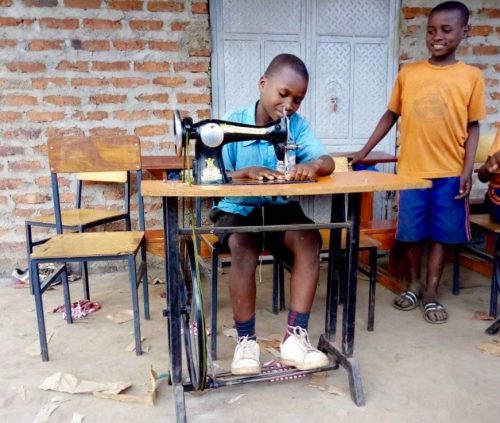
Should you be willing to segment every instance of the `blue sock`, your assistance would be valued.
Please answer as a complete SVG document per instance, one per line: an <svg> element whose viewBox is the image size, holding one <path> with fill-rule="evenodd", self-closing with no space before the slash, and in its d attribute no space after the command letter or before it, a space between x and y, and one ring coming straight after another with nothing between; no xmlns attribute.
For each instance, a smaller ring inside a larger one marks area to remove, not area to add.
<svg viewBox="0 0 500 423"><path fill-rule="evenodd" d="M295 327L297 326L302 328L306 330L308 329L308 323L310 315L310 313L308 312L304 313L293 311L294 310L289 310L288 317L288 327ZM284 337L285 341L288 336L288 330Z"/></svg>
<svg viewBox="0 0 500 423"><path fill-rule="evenodd" d="M240 322L235 320L235 325L237 332L239 338L247 336L250 339L256 340L255 327L255 314L250 320Z"/></svg>

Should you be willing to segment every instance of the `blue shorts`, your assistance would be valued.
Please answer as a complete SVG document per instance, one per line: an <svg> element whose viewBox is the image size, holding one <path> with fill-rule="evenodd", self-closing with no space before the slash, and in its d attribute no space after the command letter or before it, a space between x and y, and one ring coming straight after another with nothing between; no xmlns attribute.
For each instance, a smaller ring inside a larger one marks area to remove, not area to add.
<svg viewBox="0 0 500 423"><path fill-rule="evenodd" d="M460 181L459 177L433 179L433 188L401 191L399 197L399 213L396 234L396 240L404 242L416 242L428 239L445 244L456 244L466 242L471 239L471 234L469 220L469 203L468 198L457 200L453 199L459 193Z"/></svg>

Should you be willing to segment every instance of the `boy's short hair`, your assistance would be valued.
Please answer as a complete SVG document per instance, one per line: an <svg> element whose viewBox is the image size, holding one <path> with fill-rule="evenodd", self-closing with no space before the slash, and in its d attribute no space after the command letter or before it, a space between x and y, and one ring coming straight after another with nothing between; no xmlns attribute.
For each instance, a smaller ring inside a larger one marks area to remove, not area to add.
<svg viewBox="0 0 500 423"><path fill-rule="evenodd" d="M452 11L458 11L462 17L462 21L464 25L468 25L469 17L469 10L467 6L461 2L457 1L447 1L442 3L441 3L434 7L431 11L429 16L436 12L447 11L447 12Z"/></svg>
<svg viewBox="0 0 500 423"><path fill-rule="evenodd" d="M293 69L296 73L300 75L307 81L309 81L309 74L306 67L304 63L301 59L296 56L292 54L279 54L271 61L266 70L264 74L266 76L270 76L280 70L287 66Z"/></svg>

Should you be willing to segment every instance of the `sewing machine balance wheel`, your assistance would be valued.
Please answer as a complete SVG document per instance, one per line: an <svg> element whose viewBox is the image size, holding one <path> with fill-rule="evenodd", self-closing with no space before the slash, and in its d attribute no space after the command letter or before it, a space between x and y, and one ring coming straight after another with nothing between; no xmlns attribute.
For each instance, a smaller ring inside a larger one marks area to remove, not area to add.
<svg viewBox="0 0 500 423"><path fill-rule="evenodd" d="M180 253L185 259L185 263L181 266L181 270L180 274L183 279L180 284L181 290L180 294L181 326L181 333L183 338L187 367L191 384L194 390L203 391L206 385L207 371L207 351L206 344L207 338L203 306L201 282L198 277L199 273L196 270L196 260L193 241L191 237L187 236L182 239Z"/></svg>
<svg viewBox="0 0 500 423"><path fill-rule="evenodd" d="M179 111L175 109L173 120L173 127L175 146L175 151L177 156L182 156L184 144L183 146L183 139L185 136L183 129L181 117Z"/></svg>

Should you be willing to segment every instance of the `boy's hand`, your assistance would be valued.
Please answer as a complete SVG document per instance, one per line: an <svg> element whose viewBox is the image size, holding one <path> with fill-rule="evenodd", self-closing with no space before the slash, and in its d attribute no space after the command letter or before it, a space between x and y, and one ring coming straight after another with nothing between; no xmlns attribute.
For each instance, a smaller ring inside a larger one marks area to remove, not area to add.
<svg viewBox="0 0 500 423"><path fill-rule="evenodd" d="M266 180L283 179L285 178L284 174L278 171L269 168L257 166L253 166L246 169L246 175L249 179L260 180Z"/></svg>
<svg viewBox="0 0 500 423"><path fill-rule="evenodd" d="M460 183L459 194L453 198L456 200L461 199L462 199L468 196L470 193L472 185L472 178L471 174L467 172L466 174L462 174L460 178Z"/></svg>
<svg viewBox="0 0 500 423"><path fill-rule="evenodd" d="M492 173L497 171L500 167L500 152L496 152L493 156L490 156L486 162L486 166L488 171Z"/></svg>
<svg viewBox="0 0 500 423"><path fill-rule="evenodd" d="M296 164L286 176L286 179L293 181L293 180L298 181L314 180L316 176L317 172L320 167L319 163L315 162L310 162L312 163Z"/></svg>
<svg viewBox="0 0 500 423"><path fill-rule="evenodd" d="M354 164L361 160L365 158L367 154L362 151L364 150L360 150L354 153L350 162L352 164Z"/></svg>

